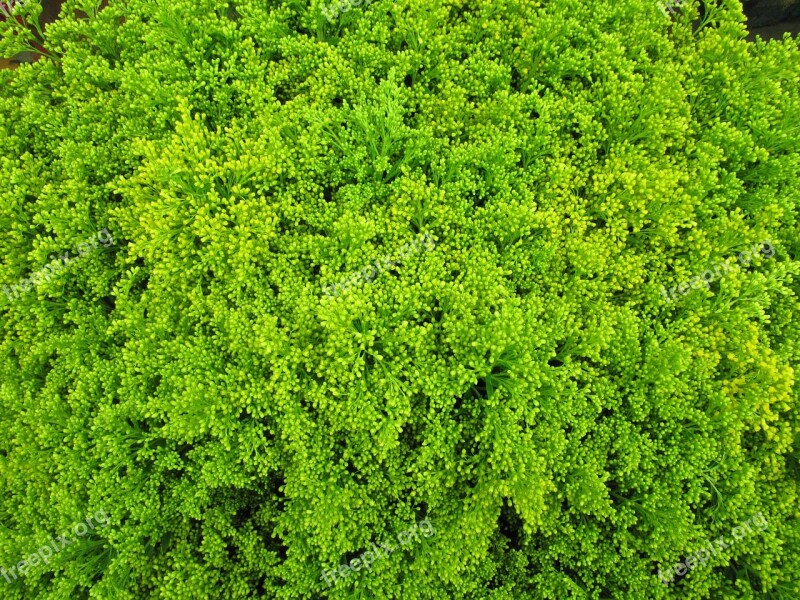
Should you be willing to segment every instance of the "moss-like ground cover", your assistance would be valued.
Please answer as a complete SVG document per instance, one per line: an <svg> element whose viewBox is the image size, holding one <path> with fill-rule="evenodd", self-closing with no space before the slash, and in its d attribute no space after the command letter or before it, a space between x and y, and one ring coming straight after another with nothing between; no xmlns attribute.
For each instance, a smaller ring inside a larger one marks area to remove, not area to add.
<svg viewBox="0 0 800 600"><path fill-rule="evenodd" d="M318 0L109 0L66 0L60 19L46 28L41 61L0 73L0 285L16 285L103 230L113 239L0 303L0 562L0 597L12 599L523 599L800 599L798 360L799 356L800 56L796 41L747 43L740 3L685 3L665 15L655 0L376 0L326 17ZM436 531L329 585L322 576L426 521ZM749 520L749 533L666 586L657 574ZM19 25L41 9L31 0L0 27L0 56L31 47L40 34ZM766 241L773 250L671 299L661 293ZM100 510L109 518L38 564L24 563L28 556ZM381 267L337 295L325 292L371 265ZM431 244L405 253L420 238Z"/></svg>

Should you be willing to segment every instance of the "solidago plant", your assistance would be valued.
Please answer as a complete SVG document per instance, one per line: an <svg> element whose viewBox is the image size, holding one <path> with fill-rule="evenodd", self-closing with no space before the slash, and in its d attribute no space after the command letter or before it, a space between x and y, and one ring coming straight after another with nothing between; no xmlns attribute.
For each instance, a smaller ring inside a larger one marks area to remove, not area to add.
<svg viewBox="0 0 800 600"><path fill-rule="evenodd" d="M12 56L18 53L28 51L49 56L55 58L44 50L38 45L44 40L44 34L39 19L43 8L38 0L0 0L0 49L0 56Z"/></svg>
<svg viewBox="0 0 800 600"><path fill-rule="evenodd" d="M687 1L665 15L654 0L379 0L354 5L330 22L318 0L66 0L57 21L40 30L38 0L28 0L0 25L0 55L42 46L41 60L0 74L0 285L15 283L105 227L114 240L12 302L0 295L0 561L7 571L85 515L104 509L110 525L91 531L51 559L0 579L0 598L371 599L792 599L800 597L799 424L797 380L800 341L800 53L795 39L748 42L740 3ZM426 518L437 533L329 586L321 576ZM667 586L657 574L759 512L768 525ZM661 292L767 239L775 251L669 303ZM325 294L329 287L422 237L432 243L340 295Z"/></svg>

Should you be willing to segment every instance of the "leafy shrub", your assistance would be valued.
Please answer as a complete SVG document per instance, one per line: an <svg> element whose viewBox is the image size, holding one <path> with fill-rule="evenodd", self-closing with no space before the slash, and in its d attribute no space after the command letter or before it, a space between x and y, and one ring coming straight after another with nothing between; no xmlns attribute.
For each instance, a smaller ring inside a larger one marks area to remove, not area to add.
<svg viewBox="0 0 800 600"><path fill-rule="evenodd" d="M14 565L59 532L101 509L110 521L4 587L3 598L490 598L799 598L798 451L798 201L800 197L800 56L795 41L747 43L740 4L699 7L686 1L669 17L651 0L380 0L342 12L330 23L317 2L248 0L92 1L66 0L60 19L44 31L46 57L0 74L0 284L12 284L105 227L114 240L13 301L0 295L0 474L0 565ZM669 586L656 573L759 511L770 525ZM320 575L426 518L437 532L329 588ZM776 252L669 303L660 292L766 239ZM419 252L339 297L323 290L423 235L436 242L431 251ZM2 24L2 53L35 46L36 34L12 19Z"/></svg>

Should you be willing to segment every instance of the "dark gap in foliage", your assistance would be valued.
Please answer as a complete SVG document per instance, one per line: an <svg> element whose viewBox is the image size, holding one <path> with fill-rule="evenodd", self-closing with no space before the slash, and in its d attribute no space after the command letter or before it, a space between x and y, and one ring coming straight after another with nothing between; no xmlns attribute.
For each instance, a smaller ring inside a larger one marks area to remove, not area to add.
<svg viewBox="0 0 800 600"><path fill-rule="evenodd" d="M728 564L722 567L713 567L714 570L721 570L722 574L733 583L742 578L740 572L742 569L738 565L740 564L734 558L730 558ZM676 582L678 579L677 574L676 576ZM685 573L681 578L686 576ZM683 558L681 562L685 562Z"/></svg>
<svg viewBox="0 0 800 600"><path fill-rule="evenodd" d="M270 534L267 537L267 543L266 545L267 549L275 553L277 558L280 563L285 562L287 557L288 547L284 544L280 538L273 538Z"/></svg>
<svg viewBox="0 0 800 600"><path fill-rule="evenodd" d="M552 358L548 360L548 365L552 367L559 367L563 366L564 362L559 359L555 357Z"/></svg>
<svg viewBox="0 0 800 600"><path fill-rule="evenodd" d="M486 587L487 590L494 590L499 589L502 585L501 578L499 573L495 573L493 577L487 582Z"/></svg>
<svg viewBox="0 0 800 600"><path fill-rule="evenodd" d="M199 279L199 285L202 295L206 296L210 295L210 287L211 283L214 278L214 274L212 270L208 269ZM194 239L197 241L197 238Z"/></svg>
<svg viewBox="0 0 800 600"><path fill-rule="evenodd" d="M364 360L365 365L367 369L367 372L371 372L374 367L375 361L374 357L372 353L365 353Z"/></svg>
<svg viewBox="0 0 800 600"><path fill-rule="evenodd" d="M129 295L135 299L140 297L147 289L150 283L150 276L144 271L140 271L136 276L133 283L130 288Z"/></svg>
<svg viewBox="0 0 800 600"><path fill-rule="evenodd" d="M618 482L613 478L606 481L606 486L611 496L620 499L620 490Z"/></svg>
<svg viewBox="0 0 800 600"><path fill-rule="evenodd" d="M194 448L194 444L188 443L182 446L177 452L181 460L185 462L189 460L189 452Z"/></svg>
<svg viewBox="0 0 800 600"><path fill-rule="evenodd" d="M286 104L291 98L290 94L284 87L280 85L276 85L274 91L274 97L282 104Z"/></svg>
<svg viewBox="0 0 800 600"><path fill-rule="evenodd" d="M265 597L266 590L264 586L266 577L261 575L255 585L255 598L261 598Z"/></svg>
<svg viewBox="0 0 800 600"><path fill-rule="evenodd" d="M794 474L795 479L800 480L800 449L795 445L795 451L787 457L787 471Z"/></svg>
<svg viewBox="0 0 800 600"><path fill-rule="evenodd" d="M434 299L432 306L429 310L426 311L426 314L430 316L429 322L438 324L442 322L444 314L440 303L438 299Z"/></svg>
<svg viewBox="0 0 800 600"><path fill-rule="evenodd" d="M241 15L238 12L235 3L230 3L226 8L226 16L229 20L234 21L238 21L241 19Z"/></svg>
<svg viewBox="0 0 800 600"><path fill-rule="evenodd" d="M679 562L685 564L687 556L681 556L679 560L675 561L672 565L667 565L667 568L671 569L671 573L674 577L672 581L673 581L673 585L676 584L681 583L684 578L689 574L689 569L686 569L686 572L682 575L678 575L672 567ZM666 578L669 580L669 577Z"/></svg>
<svg viewBox="0 0 800 600"><path fill-rule="evenodd" d="M229 543L226 547L226 552L229 563L235 564L238 558L238 550L235 545Z"/></svg>
<svg viewBox="0 0 800 600"><path fill-rule="evenodd" d="M202 123L205 125L206 129L213 131L217 129L217 120L213 115L205 113L201 113L203 118L202 119ZM192 117L195 118L195 113L192 111Z"/></svg>
<svg viewBox="0 0 800 600"><path fill-rule="evenodd" d="M101 304L107 309L108 313L110 313L114 311L116 307L116 302L114 296L105 296L100 299Z"/></svg>
<svg viewBox="0 0 800 600"><path fill-rule="evenodd" d="M477 190L473 190L467 193L467 197L471 202L475 208L484 208L486 201L486 195L480 194ZM483 177L483 173L481 176Z"/></svg>
<svg viewBox="0 0 800 600"><path fill-rule="evenodd" d="M461 6L451 6L450 11L448 17L448 21L456 22L465 20L465 16L472 13L466 4Z"/></svg>
<svg viewBox="0 0 800 600"><path fill-rule="evenodd" d="M134 420L130 417L129 417L126 419L131 428L135 429L139 429L145 433L149 433L150 427L146 420L140 423Z"/></svg>
<svg viewBox="0 0 800 600"><path fill-rule="evenodd" d="M168 469L163 472L165 480L179 480L183 475L183 469Z"/></svg>
<svg viewBox="0 0 800 600"><path fill-rule="evenodd" d="M791 26L793 21L800 19L800 3L795 0L785 0L781 1L771 0L744 0L743 5L743 9L750 29L775 25L782 22L789 21L786 25Z"/></svg>
<svg viewBox="0 0 800 600"><path fill-rule="evenodd" d="M563 566L562 568L559 564L560 567L559 571L568 577L573 581L586 591L588 588L585 582L584 583L577 571L572 568L568 566Z"/></svg>
<svg viewBox="0 0 800 600"><path fill-rule="evenodd" d="M488 400L487 384L485 378L480 378L477 383L477 384L472 387L472 392L476 398L483 400Z"/></svg>
<svg viewBox="0 0 800 600"><path fill-rule="evenodd" d="M352 560L360 558L364 551L369 549L372 546L366 546L366 547L353 550L346 552L342 561L342 564L347 564L349 565Z"/></svg>
<svg viewBox="0 0 800 600"><path fill-rule="evenodd" d="M414 424L412 422L408 422L404 424L399 436L399 440L410 450L418 450L422 445L422 440L415 430Z"/></svg>
<svg viewBox="0 0 800 600"><path fill-rule="evenodd" d="M282 506L285 502L285 496L284 492L285 484L285 478L280 474L273 474L270 478L269 486L265 488L271 492L274 490L274 495L272 499L277 501Z"/></svg>
<svg viewBox="0 0 800 600"><path fill-rule="evenodd" d="M580 355L574 355L574 359L577 363L581 364L586 365L587 369L584 369L584 371L592 372L592 370L602 370L600 366L594 361L590 358L586 356ZM578 385L578 389L582 389L588 385L581 380L576 381ZM610 368L613 370L613 367Z"/></svg>
<svg viewBox="0 0 800 600"><path fill-rule="evenodd" d="M232 519L232 526L236 529L240 529L251 519L254 514L254 508L260 499L260 495L249 493L247 499L248 501L235 512Z"/></svg>
<svg viewBox="0 0 800 600"><path fill-rule="evenodd" d="M521 536L523 528L523 521L508 499L505 499L498 518L498 530L508 541L508 547L513 550L519 550L521 547Z"/></svg>
<svg viewBox="0 0 800 600"><path fill-rule="evenodd" d="M52 571L47 571L40 576L40 581L46 586L55 580L55 573Z"/></svg>
<svg viewBox="0 0 800 600"><path fill-rule="evenodd" d="M306 395L298 395L298 401L299 405L308 413L314 414L316 411L314 407L309 400ZM301 377L306 378L310 378L309 373L303 368L301 372Z"/></svg>
<svg viewBox="0 0 800 600"><path fill-rule="evenodd" d="M341 432L336 432L331 446L331 451L333 459L331 463L338 465L343 462L345 452L347 448L347 444Z"/></svg>
<svg viewBox="0 0 800 600"><path fill-rule="evenodd" d="M146 388L149 394L155 395L162 382L162 377L159 373L155 373L150 381L149 379L146 384Z"/></svg>
<svg viewBox="0 0 800 600"><path fill-rule="evenodd" d="M48 233L46 226L42 223L37 223L39 224L36 224L32 231L32 233L38 234L38 236L45 237L47 237Z"/></svg>
<svg viewBox="0 0 800 600"><path fill-rule="evenodd" d="M463 406L464 397L464 393L460 395L455 397L455 401L453 406L453 410L456 414L460 411Z"/></svg>
<svg viewBox="0 0 800 600"><path fill-rule="evenodd" d="M521 284L515 284L515 292L517 296L521 299L523 299L530 295L533 290L533 287Z"/></svg>

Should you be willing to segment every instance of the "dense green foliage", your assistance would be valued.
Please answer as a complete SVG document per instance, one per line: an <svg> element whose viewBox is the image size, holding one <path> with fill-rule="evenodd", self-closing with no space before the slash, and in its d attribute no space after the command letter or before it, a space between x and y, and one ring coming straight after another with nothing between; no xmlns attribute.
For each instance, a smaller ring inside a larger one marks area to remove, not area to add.
<svg viewBox="0 0 800 600"><path fill-rule="evenodd" d="M0 285L14 285L105 228L115 243L98 247L15 299L0 294L0 567L13 565L99 509L110 519L9 584L0 577L0 597L12 599L391 598L415 599L800 598L799 431L796 376L799 355L800 55L795 41L747 43L739 3L706 9L687 1L665 16L656 0L377 0L325 17L320 0L111 0L107 3L67 0L60 19L46 30L46 57L0 76ZM758 513L769 523L667 587L656 573ZM436 535L407 545L329 588L320 576L427 518ZM774 251L670 302L661 293L767 239ZM338 295L324 290L422 237L435 241ZM2 24L1 55L31 42L15 20Z"/></svg>

